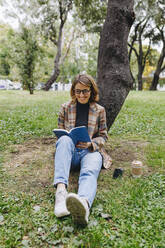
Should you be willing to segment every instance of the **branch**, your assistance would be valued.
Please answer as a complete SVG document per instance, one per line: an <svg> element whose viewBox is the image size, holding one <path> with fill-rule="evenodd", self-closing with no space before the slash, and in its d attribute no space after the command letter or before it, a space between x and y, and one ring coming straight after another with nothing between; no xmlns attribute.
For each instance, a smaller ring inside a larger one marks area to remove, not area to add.
<svg viewBox="0 0 165 248"><path fill-rule="evenodd" d="M163 72L165 69L165 65L161 68L161 72Z"/></svg>
<svg viewBox="0 0 165 248"><path fill-rule="evenodd" d="M71 46L71 45L75 37L74 36L74 32L76 31L73 30L71 39L70 40L68 46L64 55L61 60L60 64L64 64L63 63L67 56L70 50Z"/></svg>
<svg viewBox="0 0 165 248"><path fill-rule="evenodd" d="M60 16L61 24L63 24L63 26L66 21L68 13L72 8L72 0L70 0L68 4L66 5L68 6L63 6L62 2L63 1L59 0L59 8Z"/></svg>
<svg viewBox="0 0 165 248"><path fill-rule="evenodd" d="M139 57L137 56L139 56L137 51L132 45L128 43L128 46L134 51L137 58Z"/></svg>
<svg viewBox="0 0 165 248"><path fill-rule="evenodd" d="M58 45L56 44L58 44L56 39L50 36L50 38L49 38L52 43L56 46Z"/></svg>
<svg viewBox="0 0 165 248"><path fill-rule="evenodd" d="M145 22L143 26L142 25L141 34L142 34L150 18L148 17ZM143 19L143 21L144 21L144 20Z"/></svg>
<svg viewBox="0 0 165 248"><path fill-rule="evenodd" d="M149 39L149 43L146 54L145 55L143 59L143 67L145 65L146 61L147 58L150 51L151 43L151 39Z"/></svg>
<svg viewBox="0 0 165 248"><path fill-rule="evenodd" d="M129 62L131 60L131 56L134 44L137 38L138 29L140 24L142 23L140 21L135 27L135 32L134 33L136 34L133 35L131 44L128 43L128 44L130 47L131 48L129 52Z"/></svg>
<svg viewBox="0 0 165 248"><path fill-rule="evenodd" d="M157 24L156 28L159 30L163 43L165 42L165 41L164 30L163 32L164 24L161 30L160 28Z"/></svg>
<svg viewBox="0 0 165 248"><path fill-rule="evenodd" d="M49 32L50 36L50 40L57 46L57 35L56 28L54 27L52 23L51 22L50 28L51 32ZM53 35L51 35L52 32Z"/></svg>

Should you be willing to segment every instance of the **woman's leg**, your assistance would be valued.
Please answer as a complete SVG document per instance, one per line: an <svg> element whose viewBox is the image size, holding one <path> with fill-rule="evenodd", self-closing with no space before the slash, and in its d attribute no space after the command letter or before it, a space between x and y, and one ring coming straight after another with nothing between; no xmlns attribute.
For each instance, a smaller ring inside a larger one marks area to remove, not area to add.
<svg viewBox="0 0 165 248"><path fill-rule="evenodd" d="M96 194L97 184L97 180L102 164L102 157L100 153L98 152L92 152L94 153L88 152L87 154L83 155L84 151L81 152L82 157L81 162L81 167L80 171L79 184L78 195L70 192L66 198L66 203L68 211L70 211L74 221L78 224L85 225L87 225L88 221L89 213L89 208L92 204L95 196Z"/></svg>
<svg viewBox="0 0 165 248"><path fill-rule="evenodd" d="M56 185L60 183L67 185L68 185L68 181L70 170L72 158L74 153L75 149L74 143L73 143L71 138L67 136L61 136L63 137L59 138L56 144L55 163L54 183L54 185Z"/></svg>
<svg viewBox="0 0 165 248"><path fill-rule="evenodd" d="M79 184L78 195L82 198L88 199L87 200L90 207L91 207L96 194L97 186L97 179L99 175L102 165L102 157L100 153L98 152L90 152L84 156L81 161L81 166L79 180Z"/></svg>
<svg viewBox="0 0 165 248"><path fill-rule="evenodd" d="M66 207L66 198L68 194L66 189L66 185L68 185L68 181L71 164L71 161L74 153L75 147L70 137L66 136L62 136L57 142L56 144L55 163L55 164L54 185L57 186L55 200L55 205L54 212L57 218L58 217L62 217L70 214Z"/></svg>

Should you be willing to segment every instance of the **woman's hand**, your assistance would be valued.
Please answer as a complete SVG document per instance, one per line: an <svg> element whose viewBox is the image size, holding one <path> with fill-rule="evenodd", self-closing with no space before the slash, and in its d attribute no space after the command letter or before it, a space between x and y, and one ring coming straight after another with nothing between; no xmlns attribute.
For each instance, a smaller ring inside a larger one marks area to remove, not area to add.
<svg viewBox="0 0 165 248"><path fill-rule="evenodd" d="M89 148L90 146L91 148L92 143L90 142L78 142L76 146L76 148L85 149Z"/></svg>

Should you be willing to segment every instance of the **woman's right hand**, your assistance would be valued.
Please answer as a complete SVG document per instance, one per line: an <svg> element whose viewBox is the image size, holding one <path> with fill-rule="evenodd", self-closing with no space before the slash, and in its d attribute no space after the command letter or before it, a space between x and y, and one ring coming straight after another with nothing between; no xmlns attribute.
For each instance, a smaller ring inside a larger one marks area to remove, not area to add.
<svg viewBox="0 0 165 248"><path fill-rule="evenodd" d="M90 142L78 142L76 146L76 148L85 149L87 149L91 147L92 143Z"/></svg>

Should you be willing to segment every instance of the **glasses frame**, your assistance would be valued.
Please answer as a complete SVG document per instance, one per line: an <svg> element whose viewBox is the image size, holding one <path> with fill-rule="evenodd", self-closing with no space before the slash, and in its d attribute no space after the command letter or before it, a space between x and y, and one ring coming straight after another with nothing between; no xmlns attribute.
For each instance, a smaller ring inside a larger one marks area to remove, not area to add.
<svg viewBox="0 0 165 248"><path fill-rule="evenodd" d="M81 89L76 89L74 90L75 94L76 95L80 95L82 93L83 95L87 95L92 91L87 89L79 90ZM78 91L78 92L77 93L77 91Z"/></svg>

